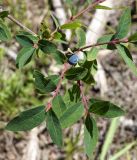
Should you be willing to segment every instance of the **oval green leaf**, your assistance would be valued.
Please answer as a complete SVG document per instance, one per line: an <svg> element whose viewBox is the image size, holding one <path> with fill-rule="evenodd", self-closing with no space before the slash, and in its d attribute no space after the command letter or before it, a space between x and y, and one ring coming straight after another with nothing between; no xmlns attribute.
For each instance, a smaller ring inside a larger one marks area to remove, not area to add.
<svg viewBox="0 0 137 160"><path fill-rule="evenodd" d="M33 41L31 40L27 37L23 35L16 35L16 40L23 46L30 47L28 46L33 46Z"/></svg>
<svg viewBox="0 0 137 160"><path fill-rule="evenodd" d="M89 115L87 115L84 126L84 139L85 153L89 156L87 157L91 158L94 150L96 146L98 139L98 130L95 120Z"/></svg>
<svg viewBox="0 0 137 160"><path fill-rule="evenodd" d="M61 116L62 116L66 109L67 109L63 99L62 96L58 95L53 99L52 104L52 108L53 110L59 119Z"/></svg>
<svg viewBox="0 0 137 160"><path fill-rule="evenodd" d="M101 116L107 118L113 118L121 116L123 116L125 113L121 108L112 103L108 101L98 100L94 100L93 102L93 99L90 99L90 104L89 104L90 106L89 111L93 113Z"/></svg>
<svg viewBox="0 0 137 160"><path fill-rule="evenodd" d="M127 36L128 33L131 26L131 10L129 7L125 9L120 19L116 34L114 35L114 39L121 39Z"/></svg>
<svg viewBox="0 0 137 160"><path fill-rule="evenodd" d="M45 108L44 106L41 106L31 109L25 111L20 113L20 115L16 117L7 124L6 129L12 131L26 131L32 129L37 126L41 124L45 119L46 117Z"/></svg>
<svg viewBox="0 0 137 160"><path fill-rule="evenodd" d="M84 108L81 102L79 102L77 103L66 109L66 110L62 116L60 118L60 122L62 127L65 128L69 127L78 121L82 116L84 112Z"/></svg>
<svg viewBox="0 0 137 160"><path fill-rule="evenodd" d="M120 44L121 45L116 45L119 55L121 56L127 65L136 76L137 76L137 68L133 61L132 57L128 49L128 47L127 49L124 45Z"/></svg>
<svg viewBox="0 0 137 160"><path fill-rule="evenodd" d="M51 108L47 113L46 119L47 129L49 133L51 138L55 144L56 144L60 147L61 147L63 143L62 136L62 131L61 126L59 120L56 115L52 110Z"/></svg>
<svg viewBox="0 0 137 160"><path fill-rule="evenodd" d="M40 40L39 39L38 45L41 50L45 53L48 54L52 53L56 53L57 49L56 45L55 44L44 39Z"/></svg>
<svg viewBox="0 0 137 160"><path fill-rule="evenodd" d="M85 45L86 41L86 36L85 32L82 28L78 28L76 29L77 41L77 48L79 48Z"/></svg>
<svg viewBox="0 0 137 160"><path fill-rule="evenodd" d="M11 38L11 32L10 31L3 21L0 19L0 40L3 41L9 41Z"/></svg>
<svg viewBox="0 0 137 160"><path fill-rule="evenodd" d="M33 74L33 76L35 79L35 87L42 93L48 93L53 92L56 88L56 82L54 81L58 80L59 76L58 76L55 77L55 75L53 80L52 78L54 77L46 77L41 73L39 71L35 70Z"/></svg>
<svg viewBox="0 0 137 160"><path fill-rule="evenodd" d="M65 77L70 80L75 80L75 81L83 79L87 74L88 73L88 69L81 67L77 67L75 68L71 68L65 72Z"/></svg>
<svg viewBox="0 0 137 160"><path fill-rule="evenodd" d="M18 68L22 68L23 67L30 62L33 55L36 49L32 47L25 47L21 49L18 54L16 60L16 65Z"/></svg>
<svg viewBox="0 0 137 160"><path fill-rule="evenodd" d="M81 27L81 23L78 21L72 21L74 22L70 22L65 24L61 26L61 29L75 29Z"/></svg>

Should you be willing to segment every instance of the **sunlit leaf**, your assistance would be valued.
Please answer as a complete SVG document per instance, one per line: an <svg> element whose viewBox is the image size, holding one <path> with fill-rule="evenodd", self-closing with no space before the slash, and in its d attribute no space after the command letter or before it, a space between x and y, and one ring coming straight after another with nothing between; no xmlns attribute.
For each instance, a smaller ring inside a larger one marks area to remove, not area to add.
<svg viewBox="0 0 137 160"><path fill-rule="evenodd" d="M55 113L59 119L61 116L62 116L66 109L67 109L62 97L63 96L58 95L53 99L52 104L52 108Z"/></svg>
<svg viewBox="0 0 137 160"><path fill-rule="evenodd" d="M80 102L78 103L77 103L69 107L60 118L61 125L64 129L65 128L69 127L78 121L82 116L84 112L84 108L81 102Z"/></svg>
<svg viewBox="0 0 137 160"><path fill-rule="evenodd" d="M86 41L86 36L85 32L82 28L78 28L76 29L77 41L77 48L79 48L85 45Z"/></svg>
<svg viewBox="0 0 137 160"><path fill-rule="evenodd" d="M72 21L74 22L70 22L65 24L61 26L61 29L75 29L81 27L81 23L78 21Z"/></svg>
<svg viewBox="0 0 137 160"><path fill-rule="evenodd" d="M18 54L16 60L16 64L18 68L22 68L23 67L30 62L33 55L36 50L35 48L31 47L25 47L21 49Z"/></svg>
<svg viewBox="0 0 137 160"><path fill-rule="evenodd" d="M136 76L137 76L137 68L132 59L132 57L129 51L124 45L120 44L121 45L116 45L116 46L118 50L119 55L121 56L127 65Z"/></svg>
<svg viewBox="0 0 137 160"><path fill-rule="evenodd" d="M126 8L123 13L120 19L119 24L117 28L117 31L114 37L114 39L121 39L127 36L128 33L131 26L131 9L130 8Z"/></svg>

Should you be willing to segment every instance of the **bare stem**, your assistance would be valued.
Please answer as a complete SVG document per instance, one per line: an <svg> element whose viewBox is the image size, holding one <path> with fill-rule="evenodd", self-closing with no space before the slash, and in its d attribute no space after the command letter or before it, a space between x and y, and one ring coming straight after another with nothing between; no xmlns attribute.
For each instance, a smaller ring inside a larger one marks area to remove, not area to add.
<svg viewBox="0 0 137 160"><path fill-rule="evenodd" d="M64 66L64 68L61 73L59 82L58 83L56 90L55 90L51 100L50 99L50 103L49 101L46 108L46 112L52 108L52 104L51 103L53 99L57 96L60 90L62 82L64 78L64 75L68 68L68 63L65 63Z"/></svg>
<svg viewBox="0 0 137 160"><path fill-rule="evenodd" d="M85 108L86 114L85 115L89 114L88 113L88 105L87 100L88 102L87 98L84 94L82 84L80 80L78 81L77 82L78 86L79 86L82 98L82 102Z"/></svg>
<svg viewBox="0 0 137 160"><path fill-rule="evenodd" d="M94 7L100 3L101 3L107 0L96 0L95 2L90 5L86 8L82 10L75 15L71 17L69 21L73 21L79 17L90 9L94 8Z"/></svg>
<svg viewBox="0 0 137 160"><path fill-rule="evenodd" d="M123 40L116 39L108 42L98 43L90 45L88 45L84 47L76 49L75 51L82 51L86 49L94 47L103 45L108 44L114 44L112 45L122 43L127 43L128 41L127 37L126 39L121 39Z"/></svg>
<svg viewBox="0 0 137 160"><path fill-rule="evenodd" d="M23 29L30 33L34 35L38 35L35 33L31 30L25 26L20 22L13 17L14 16L8 15L7 18L9 19Z"/></svg>

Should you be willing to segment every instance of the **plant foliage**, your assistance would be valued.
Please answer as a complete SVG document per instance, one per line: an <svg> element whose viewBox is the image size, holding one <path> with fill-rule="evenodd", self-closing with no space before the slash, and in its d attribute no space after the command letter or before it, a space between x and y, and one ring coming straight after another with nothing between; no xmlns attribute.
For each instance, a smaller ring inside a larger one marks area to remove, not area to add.
<svg viewBox="0 0 137 160"><path fill-rule="evenodd" d="M99 38L97 44L92 47L88 52L83 50L89 47L84 48L86 41L86 35L84 29L81 27L85 25L77 19L81 14L77 14L64 24L60 26L55 18L52 14L52 17L56 25L56 31L52 32L50 28L46 25L42 24L40 32L37 34L30 33L25 31L21 31L15 35L17 41L22 47L17 56L16 65L18 68L22 68L32 61L35 56L41 51L47 58L50 56L55 60L57 64L61 64L64 68L61 73L61 75L50 75L46 76L36 69L35 68L33 74L35 87L43 94L48 94L52 92L52 96L46 106L44 105L21 112L21 113L7 124L6 129L13 131L26 131L31 129L39 125L44 121L46 122L47 129L53 142L60 147L63 146L62 129L70 127L74 124L80 120L83 121L84 127L84 137L85 153L91 158L97 142L98 138L98 130L96 122L94 118L95 115L102 117L109 118L113 118L121 116L125 113L122 108L110 102L105 100L101 100L92 98L89 101L84 94L83 89L84 84L91 85L95 84L94 76L97 70L97 55L100 49L104 49L117 50L119 54L134 74L137 76L137 69L134 63L131 55L129 50L124 43L130 43L137 44L137 32L129 37L127 37L130 29L131 23L131 8L126 8L121 16L120 21L115 34L105 35ZM8 11L0 12L0 41L9 41L11 38L11 34L10 30L5 21L8 17L9 13ZM76 42L76 47L71 49L70 53L59 50L57 41L62 44L67 41L65 37L65 32L63 31L67 29L71 30L74 35ZM66 92L65 94L59 93L63 80L64 78L67 83L69 80L72 85ZM97 4L96 9L103 9L110 10L111 8ZM85 59L81 61L79 57L79 51L83 53ZM70 1L65 1L69 6L73 3ZM87 3L94 3L92 0L88 0Z"/></svg>

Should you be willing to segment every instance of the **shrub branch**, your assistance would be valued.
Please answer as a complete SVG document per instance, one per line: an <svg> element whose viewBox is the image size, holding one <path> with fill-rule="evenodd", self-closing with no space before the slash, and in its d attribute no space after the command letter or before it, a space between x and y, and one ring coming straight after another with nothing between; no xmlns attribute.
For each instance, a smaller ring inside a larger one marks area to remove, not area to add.
<svg viewBox="0 0 137 160"><path fill-rule="evenodd" d="M81 80L77 81L78 86L79 86L82 98L82 102L85 108L86 113L84 114L87 115L88 113L88 103L86 102L88 102L87 98L84 94L83 87L81 81L79 81Z"/></svg>
<svg viewBox="0 0 137 160"><path fill-rule="evenodd" d="M127 38L125 39L120 39L122 40L116 39L112 40L112 41L100 43L93 44L85 46L81 48L76 49L73 51L84 51L86 49L99 46L108 44L109 46L109 44L112 45L123 43L128 43L129 40Z"/></svg>
<svg viewBox="0 0 137 160"><path fill-rule="evenodd" d="M7 18L13 22L21 28L32 34L36 36L38 34L35 33L31 30L25 26L20 22L13 17L12 15L8 15Z"/></svg>
<svg viewBox="0 0 137 160"><path fill-rule="evenodd" d="M95 2L90 5L87 5L89 6L79 12L75 15L71 17L70 16L69 22L72 21L73 21L79 17L90 9L91 9L98 5L98 4L103 2L107 0L96 0Z"/></svg>
<svg viewBox="0 0 137 160"><path fill-rule="evenodd" d="M46 112L52 108L52 101L58 94L60 90L62 82L64 78L64 75L68 68L68 65L70 64L66 63L64 64L64 68L61 73L59 82L58 82L56 90L55 90L51 99L50 102L47 103Z"/></svg>

